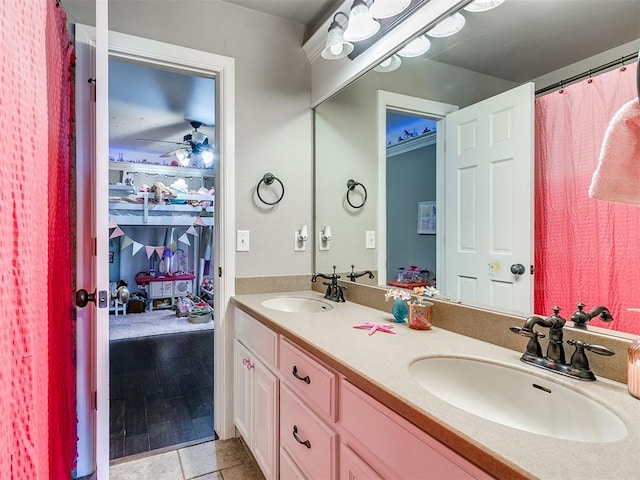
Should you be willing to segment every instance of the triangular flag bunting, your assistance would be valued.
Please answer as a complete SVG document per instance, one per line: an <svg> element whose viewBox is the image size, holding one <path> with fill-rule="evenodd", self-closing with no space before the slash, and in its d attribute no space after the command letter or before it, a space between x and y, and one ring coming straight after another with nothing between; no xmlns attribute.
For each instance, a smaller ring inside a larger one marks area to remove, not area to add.
<svg viewBox="0 0 640 480"><path fill-rule="evenodd" d="M203 219L199 216L195 219L194 225L206 226L206 225Z"/></svg>
<svg viewBox="0 0 640 480"><path fill-rule="evenodd" d="M156 248L157 247L151 246L145 246L146 254L148 259L150 259L154 252Z"/></svg>
<svg viewBox="0 0 640 480"><path fill-rule="evenodd" d="M140 251L144 245L138 242L134 241L133 242L132 255L134 255L138 253L138 251Z"/></svg>
<svg viewBox="0 0 640 480"><path fill-rule="evenodd" d="M198 234L194 226L192 225L187 229L186 233L196 236L198 236Z"/></svg>
<svg viewBox="0 0 640 480"><path fill-rule="evenodd" d="M187 235L186 233L179 237L178 241L186 244L190 246L191 245Z"/></svg>
<svg viewBox="0 0 640 480"><path fill-rule="evenodd" d="M118 226L113 219L110 218L109 223L109 229L116 228Z"/></svg>
<svg viewBox="0 0 640 480"><path fill-rule="evenodd" d="M156 245L155 250L158 255L158 257L162 258L165 248L164 246L157 246Z"/></svg>
<svg viewBox="0 0 640 480"><path fill-rule="evenodd" d="M121 250L123 250L134 243L132 239L129 237L125 235L121 245Z"/></svg>
<svg viewBox="0 0 640 480"><path fill-rule="evenodd" d="M110 239L116 238L121 236L125 234L124 233L117 225L115 229L110 236Z"/></svg>

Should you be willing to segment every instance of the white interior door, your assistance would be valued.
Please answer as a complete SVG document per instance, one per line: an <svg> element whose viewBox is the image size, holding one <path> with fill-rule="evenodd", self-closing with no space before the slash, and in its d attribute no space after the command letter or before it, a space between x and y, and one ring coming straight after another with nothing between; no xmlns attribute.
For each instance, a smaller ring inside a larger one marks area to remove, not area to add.
<svg viewBox="0 0 640 480"><path fill-rule="evenodd" d="M531 273L533 262L533 192L534 84L528 83L448 115L446 119L445 212L445 293L462 301L530 312L533 306L533 277Z"/></svg>

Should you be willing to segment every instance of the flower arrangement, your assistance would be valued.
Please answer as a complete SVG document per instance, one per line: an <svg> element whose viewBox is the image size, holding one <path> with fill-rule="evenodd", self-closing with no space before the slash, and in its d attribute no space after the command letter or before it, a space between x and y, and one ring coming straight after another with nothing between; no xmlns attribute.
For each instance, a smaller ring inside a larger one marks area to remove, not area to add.
<svg viewBox="0 0 640 480"><path fill-rule="evenodd" d="M414 287L413 292L418 296L435 297L439 295L439 291L434 287L430 286L425 286L423 287Z"/></svg>
<svg viewBox="0 0 640 480"><path fill-rule="evenodd" d="M411 299L411 293L406 290L398 288L393 288L395 289L390 289L386 291L385 297L385 301L389 301L389 299L398 300L402 300L406 301Z"/></svg>

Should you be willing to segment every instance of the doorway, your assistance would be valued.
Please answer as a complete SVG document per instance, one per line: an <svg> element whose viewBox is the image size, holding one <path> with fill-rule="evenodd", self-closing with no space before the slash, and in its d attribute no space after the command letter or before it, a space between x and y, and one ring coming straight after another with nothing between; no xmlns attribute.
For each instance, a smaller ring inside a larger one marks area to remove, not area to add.
<svg viewBox="0 0 640 480"><path fill-rule="evenodd" d="M109 275L105 260L109 255L109 204L107 196L109 172L108 91L106 82L95 82L95 77L107 78L109 58L125 59L132 62L152 64L160 68L191 73L217 79L216 101L219 120L216 133L218 157L215 164L216 209L214 215L215 224L213 262L216 266L213 277L215 335L214 339L215 373L213 400L215 430L222 439L233 437L232 394L232 378L226 366L231 364L229 342L232 332L225 319L230 296L234 294L235 262L230 235L235 223L233 204L234 192L234 62L231 58L114 32L107 32L103 21L97 29L76 24L76 103L78 166L78 285L88 285L99 292L100 306L79 310L77 340L78 362L78 475L86 475L96 471L98 476L107 475L109 468L109 313L108 309Z"/></svg>
<svg viewBox="0 0 640 480"><path fill-rule="evenodd" d="M212 253L214 249L215 161L217 154L215 100L216 79L138 62L125 61L112 57L109 61L109 269L110 300L109 309L110 460L189 443L216 439L213 424L213 309L214 305ZM131 292L128 301L119 297L123 288Z"/></svg>

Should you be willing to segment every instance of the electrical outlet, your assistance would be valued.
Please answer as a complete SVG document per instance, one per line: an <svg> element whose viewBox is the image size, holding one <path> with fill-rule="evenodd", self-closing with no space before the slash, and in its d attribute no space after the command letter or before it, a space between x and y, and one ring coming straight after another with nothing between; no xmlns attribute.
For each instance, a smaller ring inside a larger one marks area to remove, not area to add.
<svg viewBox="0 0 640 480"><path fill-rule="evenodd" d="M366 241L365 246L366 244L366 249L375 249L375 231L366 231Z"/></svg>
<svg viewBox="0 0 640 480"><path fill-rule="evenodd" d="M299 252L307 251L306 250L306 241L300 240L299 237L301 233L300 230L296 230L295 232L294 230L294 251Z"/></svg>
<svg viewBox="0 0 640 480"><path fill-rule="evenodd" d="M237 230L237 239L236 251L241 252L245 251L247 253L250 249L250 232L247 230Z"/></svg>

